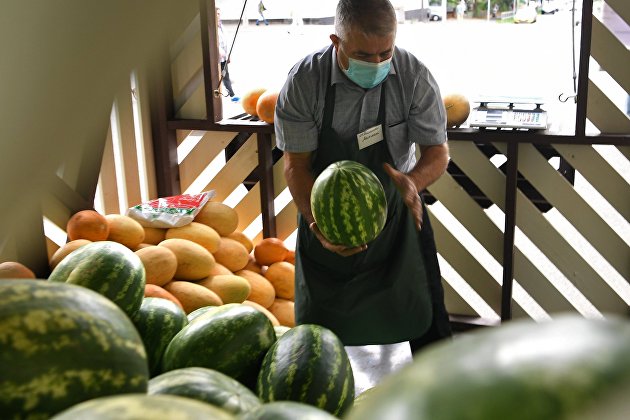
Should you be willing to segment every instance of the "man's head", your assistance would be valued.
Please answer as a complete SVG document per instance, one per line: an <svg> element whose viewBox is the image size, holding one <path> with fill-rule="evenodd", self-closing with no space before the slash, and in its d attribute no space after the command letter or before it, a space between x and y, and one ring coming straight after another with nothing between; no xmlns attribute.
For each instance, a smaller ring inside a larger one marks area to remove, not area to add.
<svg viewBox="0 0 630 420"><path fill-rule="evenodd" d="M351 80L363 87L371 87L372 83L360 83L352 77L353 69L350 68L352 62L361 66L363 72L366 63L375 65L389 61L393 55L397 24L395 11L389 0L340 0L337 6L335 21L335 34L331 34L330 38L335 47L338 62L341 68ZM369 74L373 70L366 70Z"/></svg>

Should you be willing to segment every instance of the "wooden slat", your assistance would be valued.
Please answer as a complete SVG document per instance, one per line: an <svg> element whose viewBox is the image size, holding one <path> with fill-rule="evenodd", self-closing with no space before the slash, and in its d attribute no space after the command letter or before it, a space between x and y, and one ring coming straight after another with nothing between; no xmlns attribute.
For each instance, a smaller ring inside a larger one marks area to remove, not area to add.
<svg viewBox="0 0 630 420"><path fill-rule="evenodd" d="M490 220L482 209L447 172L428 189L460 222L467 230L500 265L503 261L503 239L501 230ZM535 300L544 302L547 311L552 312L572 311L573 307L562 294L552 286L532 261L525 257L519 249L515 247L514 254L515 279ZM477 293L483 296L482 290L492 286L494 280L490 283L484 282L482 277L462 274L465 279ZM517 312L523 316L524 312L522 308L512 305L513 317L518 317ZM438 247L439 252L451 263L448 256L449 252L444 252ZM495 177L500 177L504 175L495 168ZM453 148L457 149L457 144L451 143ZM499 189L496 193L502 193ZM500 298L497 304L501 304Z"/></svg>
<svg viewBox="0 0 630 420"><path fill-rule="evenodd" d="M622 155L626 157L626 159L630 160L630 146L617 146L617 148Z"/></svg>
<svg viewBox="0 0 630 420"><path fill-rule="evenodd" d="M292 235L297 228L297 218L298 212L297 207L293 201L291 201L280 211L276 217L276 221L277 237L283 240Z"/></svg>
<svg viewBox="0 0 630 420"><path fill-rule="evenodd" d="M201 44L200 31L197 17L197 24L196 31L172 62L171 67L173 90L173 95L176 99L200 70L202 66Z"/></svg>
<svg viewBox="0 0 630 420"><path fill-rule="evenodd" d="M236 133L222 132L206 132L196 145L179 165L179 171L180 183L182 190L186 190L218 155L223 152L225 148L233 139Z"/></svg>
<svg viewBox="0 0 630 420"><path fill-rule="evenodd" d="M177 143L178 147L192 132L193 134L193 130L187 129L189 130L176 130L176 135Z"/></svg>
<svg viewBox="0 0 630 420"><path fill-rule="evenodd" d="M447 281L448 280L442 279L442 283L444 292L444 302L448 313L466 316L478 317L480 316L462 297Z"/></svg>
<svg viewBox="0 0 630 420"><path fill-rule="evenodd" d="M136 98L136 105L138 109L141 127L142 137L142 141L144 152L143 161L146 172L145 176L148 196L149 199L157 198L157 188L155 160L153 149L153 143L151 134L149 89L148 78L146 74L147 70L145 67L143 70L139 70L137 75Z"/></svg>
<svg viewBox="0 0 630 420"><path fill-rule="evenodd" d="M136 138L133 118L132 101L132 94L129 80L125 80L125 82L118 91L116 97L117 111L118 109L117 117L119 126L123 168L124 170L124 180L126 192L126 200L129 206L140 204L142 200L140 186L138 158L138 151L136 145Z"/></svg>
<svg viewBox="0 0 630 420"><path fill-rule="evenodd" d="M625 134L630 133L630 119L606 96L592 80L589 80L588 89L587 118L603 133L608 134Z"/></svg>
<svg viewBox="0 0 630 420"><path fill-rule="evenodd" d="M630 3L626 0L606 0L606 3L613 8L618 15L630 26Z"/></svg>
<svg viewBox="0 0 630 420"><path fill-rule="evenodd" d="M58 195L50 193L50 190L47 194L43 195L41 203L43 215L60 228L65 230L66 225L68 220L76 211L73 210L57 197ZM66 184L60 180L60 184Z"/></svg>
<svg viewBox="0 0 630 420"><path fill-rule="evenodd" d="M222 201L230 195L245 179L256 167L257 163L257 149L256 138L252 135L238 150L230 159L226 164L206 186L203 190L215 190L215 196L212 201Z"/></svg>
<svg viewBox="0 0 630 420"><path fill-rule="evenodd" d="M614 230L598 215L574 189L563 176L549 165L546 160L532 145L520 145L521 151L521 157L519 161L519 170L538 191L587 239L594 248L598 250L619 273L626 278L630 278L630 268L627 263L630 259L630 249ZM593 158L592 162L597 169L597 159ZM579 145L573 147L579 149ZM630 193L626 197L630 197Z"/></svg>
<svg viewBox="0 0 630 420"><path fill-rule="evenodd" d="M175 117L179 119L206 119L205 100L205 95L204 86L200 85L183 104L176 112Z"/></svg>
<svg viewBox="0 0 630 420"><path fill-rule="evenodd" d="M261 211L260 204L260 187L259 183L256 183L253 188L249 190L245 197L234 207L239 216L239 222L237 230L243 231L259 216Z"/></svg>
<svg viewBox="0 0 630 420"><path fill-rule="evenodd" d="M101 171L100 182L103 199L104 212L107 214L120 214L119 199L116 178L116 174L113 148L111 130L111 126L107 133L104 153L101 165Z"/></svg>
<svg viewBox="0 0 630 420"><path fill-rule="evenodd" d="M624 218L630 221L630 190L630 185L595 149L588 145L580 146L558 145L554 145L554 147L568 163L578 171Z"/></svg>
<svg viewBox="0 0 630 420"><path fill-rule="evenodd" d="M630 53L625 45L600 21L598 17L594 15L592 33L592 42L591 55L606 72L622 87L628 92L630 92L630 72L627 70L630 69Z"/></svg>
<svg viewBox="0 0 630 420"><path fill-rule="evenodd" d="M601 311L608 311L616 313L623 313L627 312L627 306L619 296L610 289L599 275L552 226L543 216L537 208L519 191L517 202L517 220L518 226L523 232L576 287L583 292L592 303ZM496 179L503 176L488 160L473 144L456 142L456 147L451 146L451 156L461 156L461 159L455 158L459 167L478 185L481 190L502 209L503 203L501 199L503 194L496 190ZM522 273L523 280L527 280L527 273ZM527 290L533 296L535 290ZM489 174L495 172L493 176ZM521 284L525 288L525 283Z"/></svg>

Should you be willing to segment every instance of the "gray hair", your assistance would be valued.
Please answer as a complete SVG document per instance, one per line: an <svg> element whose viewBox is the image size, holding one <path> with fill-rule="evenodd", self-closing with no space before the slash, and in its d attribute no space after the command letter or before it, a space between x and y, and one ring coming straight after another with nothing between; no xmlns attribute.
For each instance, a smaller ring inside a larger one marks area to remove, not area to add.
<svg viewBox="0 0 630 420"><path fill-rule="evenodd" d="M397 20L395 11L389 0L339 0L336 10L335 24L335 31L337 36L344 39L348 32L353 28L367 34L381 36L385 36L396 32Z"/></svg>

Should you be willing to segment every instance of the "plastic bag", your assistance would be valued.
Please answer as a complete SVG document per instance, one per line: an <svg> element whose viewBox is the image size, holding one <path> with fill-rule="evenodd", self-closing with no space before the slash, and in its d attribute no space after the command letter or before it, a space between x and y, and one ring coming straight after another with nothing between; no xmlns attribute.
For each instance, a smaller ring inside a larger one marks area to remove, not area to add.
<svg viewBox="0 0 630 420"><path fill-rule="evenodd" d="M215 194L214 190L195 194L185 194L156 199L145 202L132 207L127 210L127 215L140 223L143 227L168 228L179 227L184 226L192 222L200 210Z"/></svg>

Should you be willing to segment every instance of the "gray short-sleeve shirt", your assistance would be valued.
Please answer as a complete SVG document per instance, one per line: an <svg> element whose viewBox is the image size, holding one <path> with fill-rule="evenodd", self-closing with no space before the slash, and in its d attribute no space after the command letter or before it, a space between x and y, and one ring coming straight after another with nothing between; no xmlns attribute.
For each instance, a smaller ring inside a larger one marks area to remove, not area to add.
<svg viewBox="0 0 630 420"><path fill-rule="evenodd" d="M318 139L322 123L326 90L329 83L336 84L335 107L332 127L341 137L353 137L377 124L381 88L385 86L386 112L384 128L388 147L397 168L402 171L409 171L415 164L415 144L422 146L446 143L446 116L438 85L428 69L415 56L396 46L386 83L367 90L358 86L348 79L338 67L334 47L331 45L304 58L292 68L278 98L275 119L276 143L281 150L294 153L315 151L318 147Z"/></svg>

